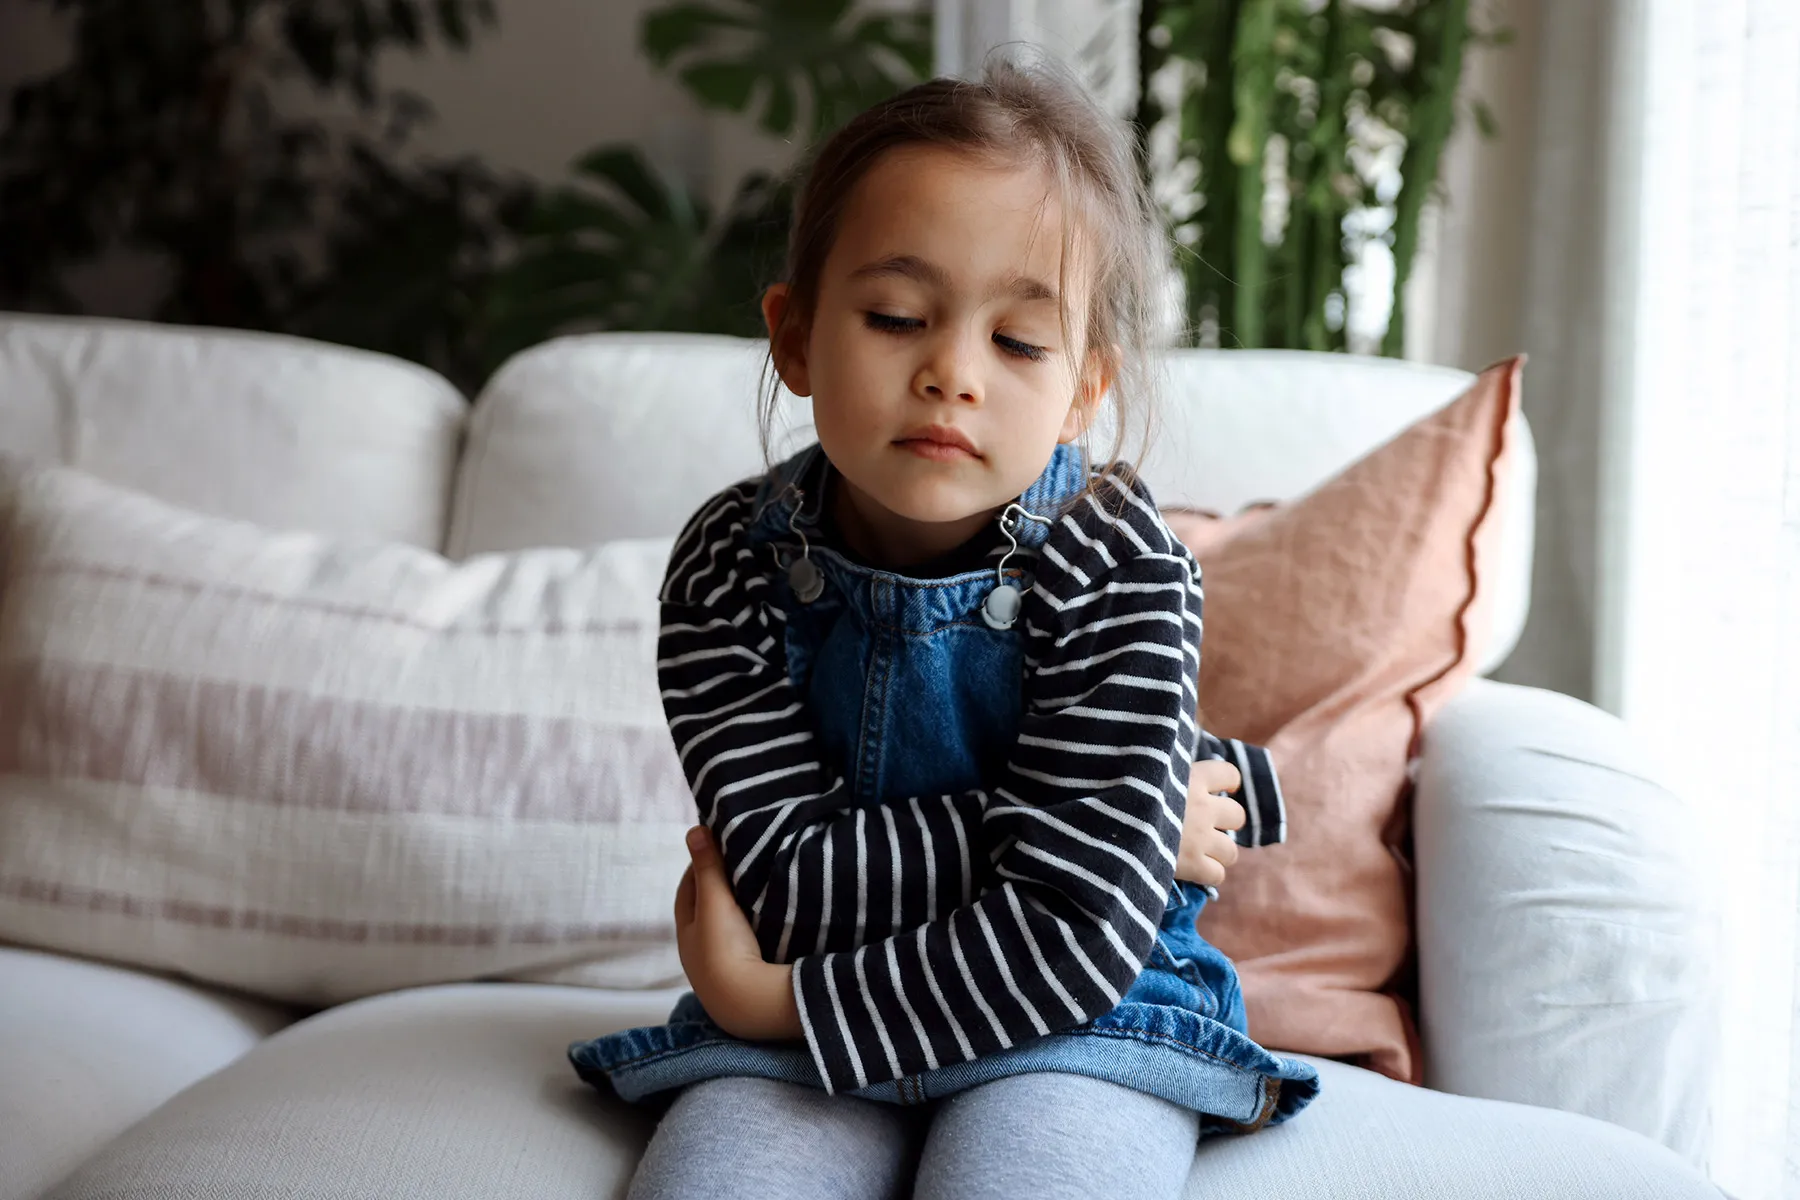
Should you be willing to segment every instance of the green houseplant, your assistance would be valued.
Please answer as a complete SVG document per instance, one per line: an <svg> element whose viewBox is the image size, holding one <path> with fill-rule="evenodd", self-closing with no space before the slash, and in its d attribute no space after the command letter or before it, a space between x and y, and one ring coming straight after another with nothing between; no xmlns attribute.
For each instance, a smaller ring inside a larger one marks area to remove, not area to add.
<svg viewBox="0 0 1800 1200"><path fill-rule="evenodd" d="M784 181L760 173L741 180L731 201L717 213L682 183L662 177L630 146L601 146L575 162L575 183L547 192L522 235L518 256L503 273L494 293L492 356L499 357L556 333L576 329L681 330L755 335L761 331L757 292L779 267L792 193ZM808 142L823 136L869 105L927 76L930 59L930 25L923 12L860 13L849 0L720 0L666 5L647 14L640 29L643 52L658 67L672 72L705 107L753 118L770 135Z"/></svg>
<svg viewBox="0 0 1800 1200"><path fill-rule="evenodd" d="M1471 46L1505 40L1470 28L1469 0L1395 0L1379 6L1347 0L1141 0L1138 126L1178 244L1186 339L1236 346L1348 347L1346 280L1362 236L1388 242L1395 270L1382 353L1399 354L1403 330L1403 297L1444 146L1453 128L1464 55ZM530 227L520 260L496 291L501 352L571 328L675 328L754 334L760 330L753 295L778 264L788 190L770 177L747 178L726 210L717 214L624 148L605 146L576 164L583 185L553 192ZM848 0L713 0L652 10L641 29L644 52L709 108L740 114L779 136L815 140L868 104L928 74L930 25L923 14L860 15ZM1160 128L1174 135L1166 161L1157 162L1150 132ZM1405 151L1383 176L1377 151L1382 144ZM1386 228L1355 233L1371 216L1388 218ZM1492 117L1475 105L1473 117L1489 130Z"/></svg>
<svg viewBox="0 0 1800 1200"><path fill-rule="evenodd" d="M1399 355L1404 331L1404 294L1442 153L1454 126L1464 55L1475 45L1504 43L1507 34L1472 30L1468 0L1391 0L1380 5L1352 0L1141 0L1139 29L1140 104L1136 117L1150 163L1189 182L1171 196L1169 219L1177 240L1189 339L1210 335L1226 346L1344 349L1347 344L1346 271L1354 262L1354 236L1378 237L1391 247L1394 274L1383 354ZM1387 217L1387 228L1353 234L1353 215ZM1404 146L1402 158L1382 171L1381 146ZM1160 162L1150 130L1173 133ZM1485 132L1493 132L1492 116L1477 104L1470 111Z"/></svg>
<svg viewBox="0 0 1800 1200"><path fill-rule="evenodd" d="M123 254L149 260L167 280L154 315L167 321L305 332L413 357L470 383L486 279L506 229L530 208L530 186L498 176L474 159L404 166L399 152L430 109L416 96L381 88L375 67L383 52L465 48L496 20L491 0L157 0L155 4L94 0L40 0L65 18L73 51L60 69L12 89L0 138L0 210L6 213L7 236L0 239L0 308L82 312L69 278L83 265ZM318 116L296 117L277 97L298 87L316 96Z"/></svg>
<svg viewBox="0 0 1800 1200"><path fill-rule="evenodd" d="M602 145L576 159L568 182L542 190L469 159L412 164L400 152L429 109L416 97L382 88L375 67L384 50L463 49L496 22L492 0L170 0L152 5L100 0L37 0L69 18L76 50L64 69L13 90L0 140L0 200L10 235L0 241L0 307L80 312L70 269L119 251L149 255L167 268L169 287L155 315L165 320L283 330L401 354L444 371L469 392L508 354L561 332L584 329L759 332L756 291L779 267L791 194L784 179L752 174L715 210L683 181L665 177L632 145ZM1139 105L1145 157L1177 242L1186 338L1226 345L1347 348L1347 281L1361 238L1388 241L1394 262L1393 313L1381 350L1399 353L1403 294L1442 150L1457 116L1456 89L1467 50L1503 37L1473 30L1466 0L1142 0L1138 25ZM862 107L929 75L932 31L927 6L871 11L846 0L682 0L651 9L638 28L641 51L706 106L803 144L829 132ZM283 115L276 89L300 83L348 108L348 124Z"/></svg>

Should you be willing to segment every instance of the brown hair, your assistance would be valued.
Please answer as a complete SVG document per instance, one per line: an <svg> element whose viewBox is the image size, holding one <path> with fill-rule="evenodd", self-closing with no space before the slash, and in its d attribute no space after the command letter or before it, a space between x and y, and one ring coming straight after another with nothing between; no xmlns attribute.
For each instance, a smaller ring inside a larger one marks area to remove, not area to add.
<svg viewBox="0 0 1800 1200"><path fill-rule="evenodd" d="M1137 166L1135 143L1126 124L1105 113L1071 72L1048 57L994 53L977 81L942 78L920 84L862 112L818 147L797 191L785 271L790 296L771 344L794 322L810 322L823 269L852 189L882 155L899 147L925 145L963 150L1004 164L1041 165L1051 178L1063 212L1062 280L1064 341L1098 355L1111 380L1109 392L1115 436L1105 457L1106 475L1130 476L1121 454L1130 439L1139 454L1147 444L1154 415L1152 347L1162 230ZM1080 340L1071 336L1067 285L1077 232L1091 292ZM770 358L759 409L766 456L769 450L780 385Z"/></svg>

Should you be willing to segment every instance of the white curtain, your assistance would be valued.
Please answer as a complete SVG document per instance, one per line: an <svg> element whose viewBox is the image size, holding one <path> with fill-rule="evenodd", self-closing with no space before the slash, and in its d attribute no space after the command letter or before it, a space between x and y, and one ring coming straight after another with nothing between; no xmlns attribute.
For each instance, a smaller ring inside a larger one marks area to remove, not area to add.
<svg viewBox="0 0 1800 1200"><path fill-rule="evenodd" d="M1800 1038L1795 1035L1800 913L1800 7L1791 0L1638 0L1617 5L1607 189L1607 271L1599 324L1599 528L1594 667L1595 694L1660 749L1677 787L1696 802L1695 835L1707 838L1717 870L1706 882L1719 903L1725 965L1720 1073L1713 1106L1715 1178L1739 1200L1800 1196Z"/></svg>
<svg viewBox="0 0 1800 1200"><path fill-rule="evenodd" d="M1633 725L1671 783L1694 805L1693 827L1713 868L1692 886L1717 908L1724 965L1709 1167L1735 1200L1800 1200L1800 575L1800 4L1785 0L1496 0L1488 21L1522 31L1515 48L1483 51L1475 87L1497 87L1504 112L1497 146L1465 144L1461 177L1453 150L1445 237L1434 269L1439 324L1421 346L1424 355L1468 367L1517 345L1531 353L1526 403L1540 446L1539 530L1531 625L1501 677L1589 697ZM1518 233L1525 247L1510 269L1487 250ZM1501 312L1486 300L1499 292L1515 307Z"/></svg>
<svg viewBox="0 0 1800 1200"><path fill-rule="evenodd" d="M1613 78L1624 57L1616 37L1621 10L1639 0L1510 0L1493 19L1522 33L1515 47L1480 51L1470 73L1505 72L1489 80L1484 99L1504 114L1497 139L1485 143L1465 123L1447 155L1445 236L1435 266L1445 324L1422 350L1425 358L1471 369L1520 349L1529 352L1525 404L1539 447L1538 512L1530 623L1498 678L1594 700L1601 392L1607 283L1623 266L1611 201L1630 185L1610 161L1624 129L1612 109L1630 105ZM1518 231L1510 261L1486 253L1501 229ZM1512 311L1482 301L1498 292Z"/></svg>

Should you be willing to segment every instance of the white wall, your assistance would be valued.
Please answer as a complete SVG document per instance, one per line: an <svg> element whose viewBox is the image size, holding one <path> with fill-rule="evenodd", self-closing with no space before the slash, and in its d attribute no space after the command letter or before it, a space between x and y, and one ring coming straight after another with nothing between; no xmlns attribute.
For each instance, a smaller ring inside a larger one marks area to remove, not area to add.
<svg viewBox="0 0 1800 1200"><path fill-rule="evenodd" d="M418 59L396 54L384 66L383 81L421 93L438 110L438 123L418 134L417 148L433 154L473 153L498 166L518 169L544 181L560 177L570 160L596 144L633 141L663 170L718 195L727 193L746 169L786 165L794 152L742 119L707 113L672 77L659 74L639 52L639 28L644 14L664 0L497 0L499 30L480 39L466 56L440 53Z"/></svg>
<svg viewBox="0 0 1800 1200"><path fill-rule="evenodd" d="M1530 621L1511 657L1496 674L1506 681L1546 687L1590 700L1596 694L1593 666L1596 563L1602 548L1597 535L1598 407L1592 401L1600 382L1583 347L1599 335L1599 299L1608 268L1595 198L1600 195L1609 65L1601 32L1607 6L1561 0L1490 0L1476 7L1477 20L1515 30L1512 46L1480 48L1467 60L1464 99L1483 98L1497 118L1498 137L1484 140L1466 114L1446 150L1442 182L1446 201L1428 224L1429 241L1410 284L1408 356L1474 370L1522 350L1532 358L1524 374L1524 407L1538 442L1537 524Z"/></svg>

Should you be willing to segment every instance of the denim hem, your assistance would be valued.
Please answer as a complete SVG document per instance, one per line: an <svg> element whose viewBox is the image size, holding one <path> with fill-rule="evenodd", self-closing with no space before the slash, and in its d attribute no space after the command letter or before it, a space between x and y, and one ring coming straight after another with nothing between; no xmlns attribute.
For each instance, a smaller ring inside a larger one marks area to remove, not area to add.
<svg viewBox="0 0 1800 1200"><path fill-rule="evenodd" d="M928 1103L996 1079L1037 1071L1078 1074L1134 1088L1203 1114L1202 1132L1246 1133L1284 1122L1309 1104L1318 1089L1318 1074L1309 1064L1270 1053L1236 1030L1198 1014L1170 1006L1126 1002L1095 1022L968 1061L900 1077L845 1093L869 1100L902 1105ZM687 1084L724 1076L754 1076L825 1089L816 1066L802 1043L749 1043L730 1037L706 1019L691 995L684 997L667 1025L635 1029L572 1045L568 1054L578 1074L589 1083L633 1104L660 1105Z"/></svg>

